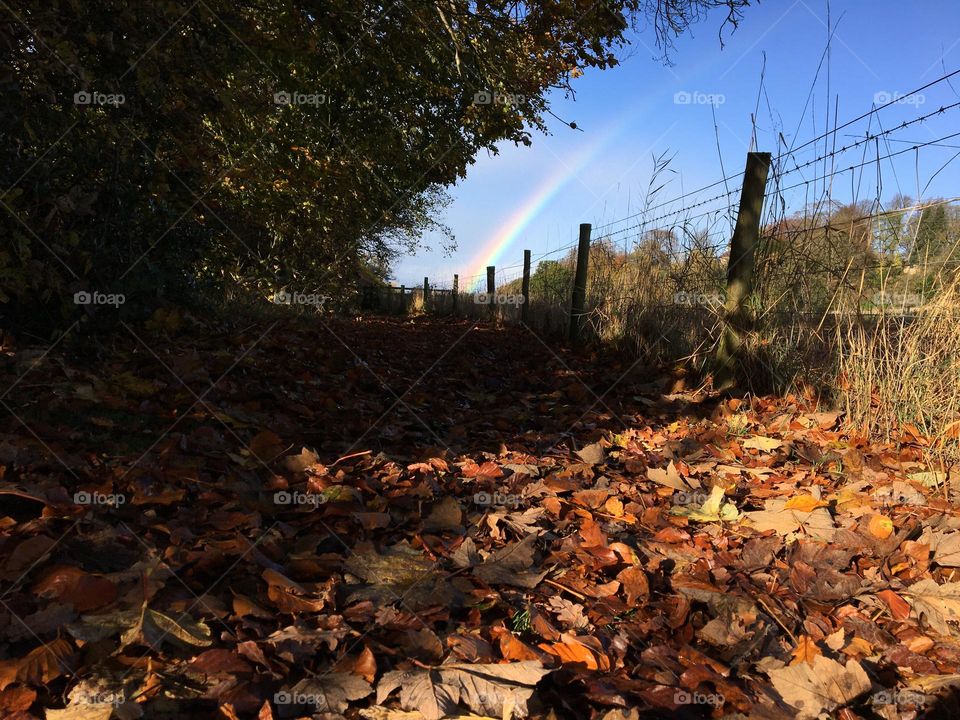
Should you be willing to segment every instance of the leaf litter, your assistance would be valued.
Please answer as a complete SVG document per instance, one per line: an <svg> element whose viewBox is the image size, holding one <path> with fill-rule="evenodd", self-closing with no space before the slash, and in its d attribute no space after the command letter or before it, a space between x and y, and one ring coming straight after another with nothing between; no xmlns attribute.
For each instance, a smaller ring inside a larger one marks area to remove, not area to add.
<svg viewBox="0 0 960 720"><path fill-rule="evenodd" d="M96 363L54 349L37 364L32 349L6 346L0 363L9 406L0 447L0 600L0 711L9 718L335 717L436 720L443 717L543 718L728 717L910 717L954 709L960 678L960 524L955 510L956 474L924 465L923 440L913 432L886 444L868 441L805 395L724 399L693 391L614 358L551 351L524 329L493 330L453 320L370 320L313 325L290 321L269 327L183 323L180 334L143 330L157 355L119 339Z"/></svg>

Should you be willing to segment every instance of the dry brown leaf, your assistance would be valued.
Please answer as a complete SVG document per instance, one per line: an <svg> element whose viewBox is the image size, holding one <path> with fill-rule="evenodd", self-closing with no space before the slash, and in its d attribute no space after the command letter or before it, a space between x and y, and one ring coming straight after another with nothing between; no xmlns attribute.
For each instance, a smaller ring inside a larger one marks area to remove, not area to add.
<svg viewBox="0 0 960 720"><path fill-rule="evenodd" d="M956 634L956 628L947 623L960 623L960 582L945 583L941 585L929 578L915 583L902 592L913 607L914 616L925 621L927 625L943 635Z"/></svg>
<svg viewBox="0 0 960 720"><path fill-rule="evenodd" d="M845 666L834 660L819 655L813 658L812 663L802 663L772 670L768 674L774 686L786 702L798 710L797 718L804 719L816 718L824 711L832 711L849 703L872 687L866 672L856 660L849 660Z"/></svg>
<svg viewBox="0 0 960 720"><path fill-rule="evenodd" d="M745 440L741 446L746 449L755 449L767 452L780 448L784 445L784 441L778 439L765 436L755 436Z"/></svg>
<svg viewBox="0 0 960 720"><path fill-rule="evenodd" d="M15 681L36 686L41 686L60 676L69 669L64 662L73 652L72 645L62 638L58 638L32 650L24 657L0 661L0 690L4 690Z"/></svg>
<svg viewBox="0 0 960 720"><path fill-rule="evenodd" d="M442 717L456 712L458 704L462 702L475 712L496 717L502 716L505 706L515 710L520 718L527 714L527 704L537 683L552 671L542 667L536 660L504 664L472 664L450 663L431 668L418 668L407 671L393 671L385 674L378 685L376 702L380 704L399 687L401 707L408 710L417 709L429 720L438 720Z"/></svg>
<svg viewBox="0 0 960 720"><path fill-rule="evenodd" d="M659 484L681 491L687 491L691 489L691 485L684 481L677 470L675 464L671 461L666 469L652 468L647 468L647 478Z"/></svg>
<svg viewBox="0 0 960 720"><path fill-rule="evenodd" d="M319 712L327 712L342 713L347 710L351 701L362 699L373 692L372 686L363 678L353 673L335 672L326 672L311 678L305 678L288 689L282 689L275 697L275 703L309 707L310 713Z"/></svg>
<svg viewBox="0 0 960 720"><path fill-rule="evenodd" d="M75 704L63 709L46 709L46 715L47 720L109 720L115 709L114 705L105 703L87 703L83 704Z"/></svg>
<svg viewBox="0 0 960 720"><path fill-rule="evenodd" d="M629 567L622 571L616 576L622 585L628 606L635 607L639 602L644 601L649 597L650 592L649 583L645 572L641 568Z"/></svg>

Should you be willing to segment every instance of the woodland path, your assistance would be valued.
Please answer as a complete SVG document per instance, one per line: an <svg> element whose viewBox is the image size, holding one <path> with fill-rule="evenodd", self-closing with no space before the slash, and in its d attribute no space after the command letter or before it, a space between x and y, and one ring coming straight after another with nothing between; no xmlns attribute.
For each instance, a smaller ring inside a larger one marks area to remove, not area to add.
<svg viewBox="0 0 960 720"><path fill-rule="evenodd" d="M801 397L719 399L610 354L582 355L556 348L524 328L496 328L449 320L286 321L212 326L172 313L122 331L94 354L77 355L69 337L51 349L7 342L0 363L0 582L0 712L14 718L225 717L316 717L434 718L453 715L601 718L741 716L783 718L831 712L850 717L891 717L921 702L946 713L957 709L944 687L958 679L960 524L937 475L924 471L925 439L906 435L895 449L841 430L842 418Z"/></svg>

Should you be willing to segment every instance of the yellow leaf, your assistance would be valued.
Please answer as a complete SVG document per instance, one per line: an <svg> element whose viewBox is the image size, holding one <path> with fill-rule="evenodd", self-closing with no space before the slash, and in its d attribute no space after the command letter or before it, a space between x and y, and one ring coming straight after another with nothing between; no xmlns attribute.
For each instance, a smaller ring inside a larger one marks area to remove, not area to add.
<svg viewBox="0 0 960 720"><path fill-rule="evenodd" d="M722 486L714 485L710 495L701 507L691 506L681 506L675 507L671 510L671 514L687 516L691 520L704 522L733 521L739 517L739 511L733 503L724 502L724 490Z"/></svg>
<svg viewBox="0 0 960 720"><path fill-rule="evenodd" d="M784 444L783 441L765 436L755 436L745 440L742 444L743 449L757 449L763 451L770 451L779 448Z"/></svg>
<svg viewBox="0 0 960 720"><path fill-rule="evenodd" d="M925 487L937 487L943 484L947 478L947 474L941 471L925 471L911 474L907 476L910 480L921 483Z"/></svg>

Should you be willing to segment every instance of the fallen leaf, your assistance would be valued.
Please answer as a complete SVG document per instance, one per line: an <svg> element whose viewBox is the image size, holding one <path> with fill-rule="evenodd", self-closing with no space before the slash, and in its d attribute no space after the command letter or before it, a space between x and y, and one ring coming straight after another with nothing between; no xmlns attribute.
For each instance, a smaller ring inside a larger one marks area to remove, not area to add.
<svg viewBox="0 0 960 720"><path fill-rule="evenodd" d="M538 646L546 652L556 656L564 665L579 665L588 670L595 671L600 669L600 662L592 650L580 642L572 641L573 642L543 643Z"/></svg>
<svg viewBox="0 0 960 720"><path fill-rule="evenodd" d="M755 436L745 440L741 446L746 449L756 449L767 452L782 447L785 443L781 440L764 436Z"/></svg>
<svg viewBox="0 0 960 720"><path fill-rule="evenodd" d="M25 657L0 661L0 690L4 690L15 681L30 685L42 686L70 670L64 660L74 652L72 646L65 640L60 637L32 650Z"/></svg>
<svg viewBox="0 0 960 720"><path fill-rule="evenodd" d="M46 598L55 598L62 602L69 602L80 614L112 603L117 595L117 588L112 582L105 578L87 573L79 568L71 566L55 566L44 573L33 589L36 594Z"/></svg>
<svg viewBox="0 0 960 720"><path fill-rule="evenodd" d="M872 515L868 523L868 530L871 535L879 539L887 539L893 532L893 522L889 518L879 514Z"/></svg>
<svg viewBox="0 0 960 720"><path fill-rule="evenodd" d="M826 506L828 503L820 500L809 494L802 494L789 499L784 506L784 510L798 510L804 512L810 512L817 508Z"/></svg>
<svg viewBox="0 0 960 720"><path fill-rule="evenodd" d="M641 568L629 567L620 572L616 577L622 585L628 606L634 607L640 602L648 599L650 592L649 583L645 572Z"/></svg>
<svg viewBox="0 0 960 720"><path fill-rule="evenodd" d="M919 483L925 487L940 487L947 479L947 473L940 471L925 471L907 475L908 479Z"/></svg>
<svg viewBox="0 0 960 720"><path fill-rule="evenodd" d="M136 643L145 645L152 648L158 646L163 642L179 643L186 646L206 646L212 643L210 629L204 622L195 620L187 614L174 618L149 608L144 604L140 615L136 622L124 632L120 640L121 648Z"/></svg>
<svg viewBox="0 0 960 720"><path fill-rule="evenodd" d="M829 541L836 535L836 529L832 517L826 508L817 508L810 512L785 509L787 500L780 498L774 498L766 501L764 510L743 513L741 520L759 532L771 530L782 536L796 536L805 535L815 539Z"/></svg>
<svg viewBox="0 0 960 720"><path fill-rule="evenodd" d="M960 567L960 532L954 532L950 533L931 533L929 540L933 553L933 561L943 567Z"/></svg>
<svg viewBox="0 0 960 720"><path fill-rule="evenodd" d="M542 667L537 660L503 664L472 664L450 663L430 668L417 668L409 671L399 670L386 673L378 684L376 702L380 705L395 689L400 688L400 702L403 709L420 711L427 720L436 720L456 712L458 704L462 702L475 712L501 718L505 707L514 708L522 718L527 712L527 704L537 683L552 671Z"/></svg>
<svg viewBox="0 0 960 720"><path fill-rule="evenodd" d="M812 665L815 658L822 655L821 651L814 641L808 635L802 635L798 641L797 647L792 651L793 659L789 664L794 665L801 663L806 663Z"/></svg>
<svg viewBox="0 0 960 720"><path fill-rule="evenodd" d="M881 599L887 606L891 612L891 615L897 620L903 620L910 616L910 604L892 590L887 589L876 593L877 597Z"/></svg>
<svg viewBox="0 0 960 720"><path fill-rule="evenodd" d="M682 491L687 491L691 489L691 485L684 481L677 470L674 463L670 462L666 469L652 468L647 468L647 477L656 483Z"/></svg>
<svg viewBox="0 0 960 720"><path fill-rule="evenodd" d="M467 537L452 557L457 566L463 568L471 567L474 575L488 584L506 584L530 589L537 586L546 575L546 571L539 573L529 571L534 561L536 535L528 535L523 541L509 544L493 553L485 560L481 561L473 540Z"/></svg>
<svg viewBox="0 0 960 720"><path fill-rule="evenodd" d="M114 705L106 703L87 703L81 704L71 705L63 709L46 709L46 715L47 720L109 720L115 709Z"/></svg>
<svg viewBox="0 0 960 720"><path fill-rule="evenodd" d="M768 671L768 674L774 686L786 702L798 710L796 718L805 719L815 718L825 711L831 712L837 708L848 704L871 688L871 682L859 662L850 659L845 666L834 660L818 655L810 664L806 662Z"/></svg>
<svg viewBox="0 0 960 720"><path fill-rule="evenodd" d="M361 699L374 692L372 686L363 678L353 673L335 672L326 672L311 678L305 678L288 689L282 689L278 694L284 704L291 704L297 706L309 706L311 712L327 712L342 713L349 707L350 701Z"/></svg>
<svg viewBox="0 0 960 720"><path fill-rule="evenodd" d="M577 456L586 463L592 465L598 465L603 463L606 455L603 446L598 442L586 446L576 452Z"/></svg>
<svg viewBox="0 0 960 720"><path fill-rule="evenodd" d="M739 511L732 502L726 501L723 486L715 485L705 502L699 508L695 505L681 506L676 506L671 509L672 514L684 516L691 520L703 522L730 522L736 520L740 515Z"/></svg>
<svg viewBox="0 0 960 720"><path fill-rule="evenodd" d="M960 582L945 583L941 585L929 578L915 583L901 593L906 596L913 609L914 616L923 621L937 632L945 636L956 634L956 628L951 627L950 622L960 622Z"/></svg>

